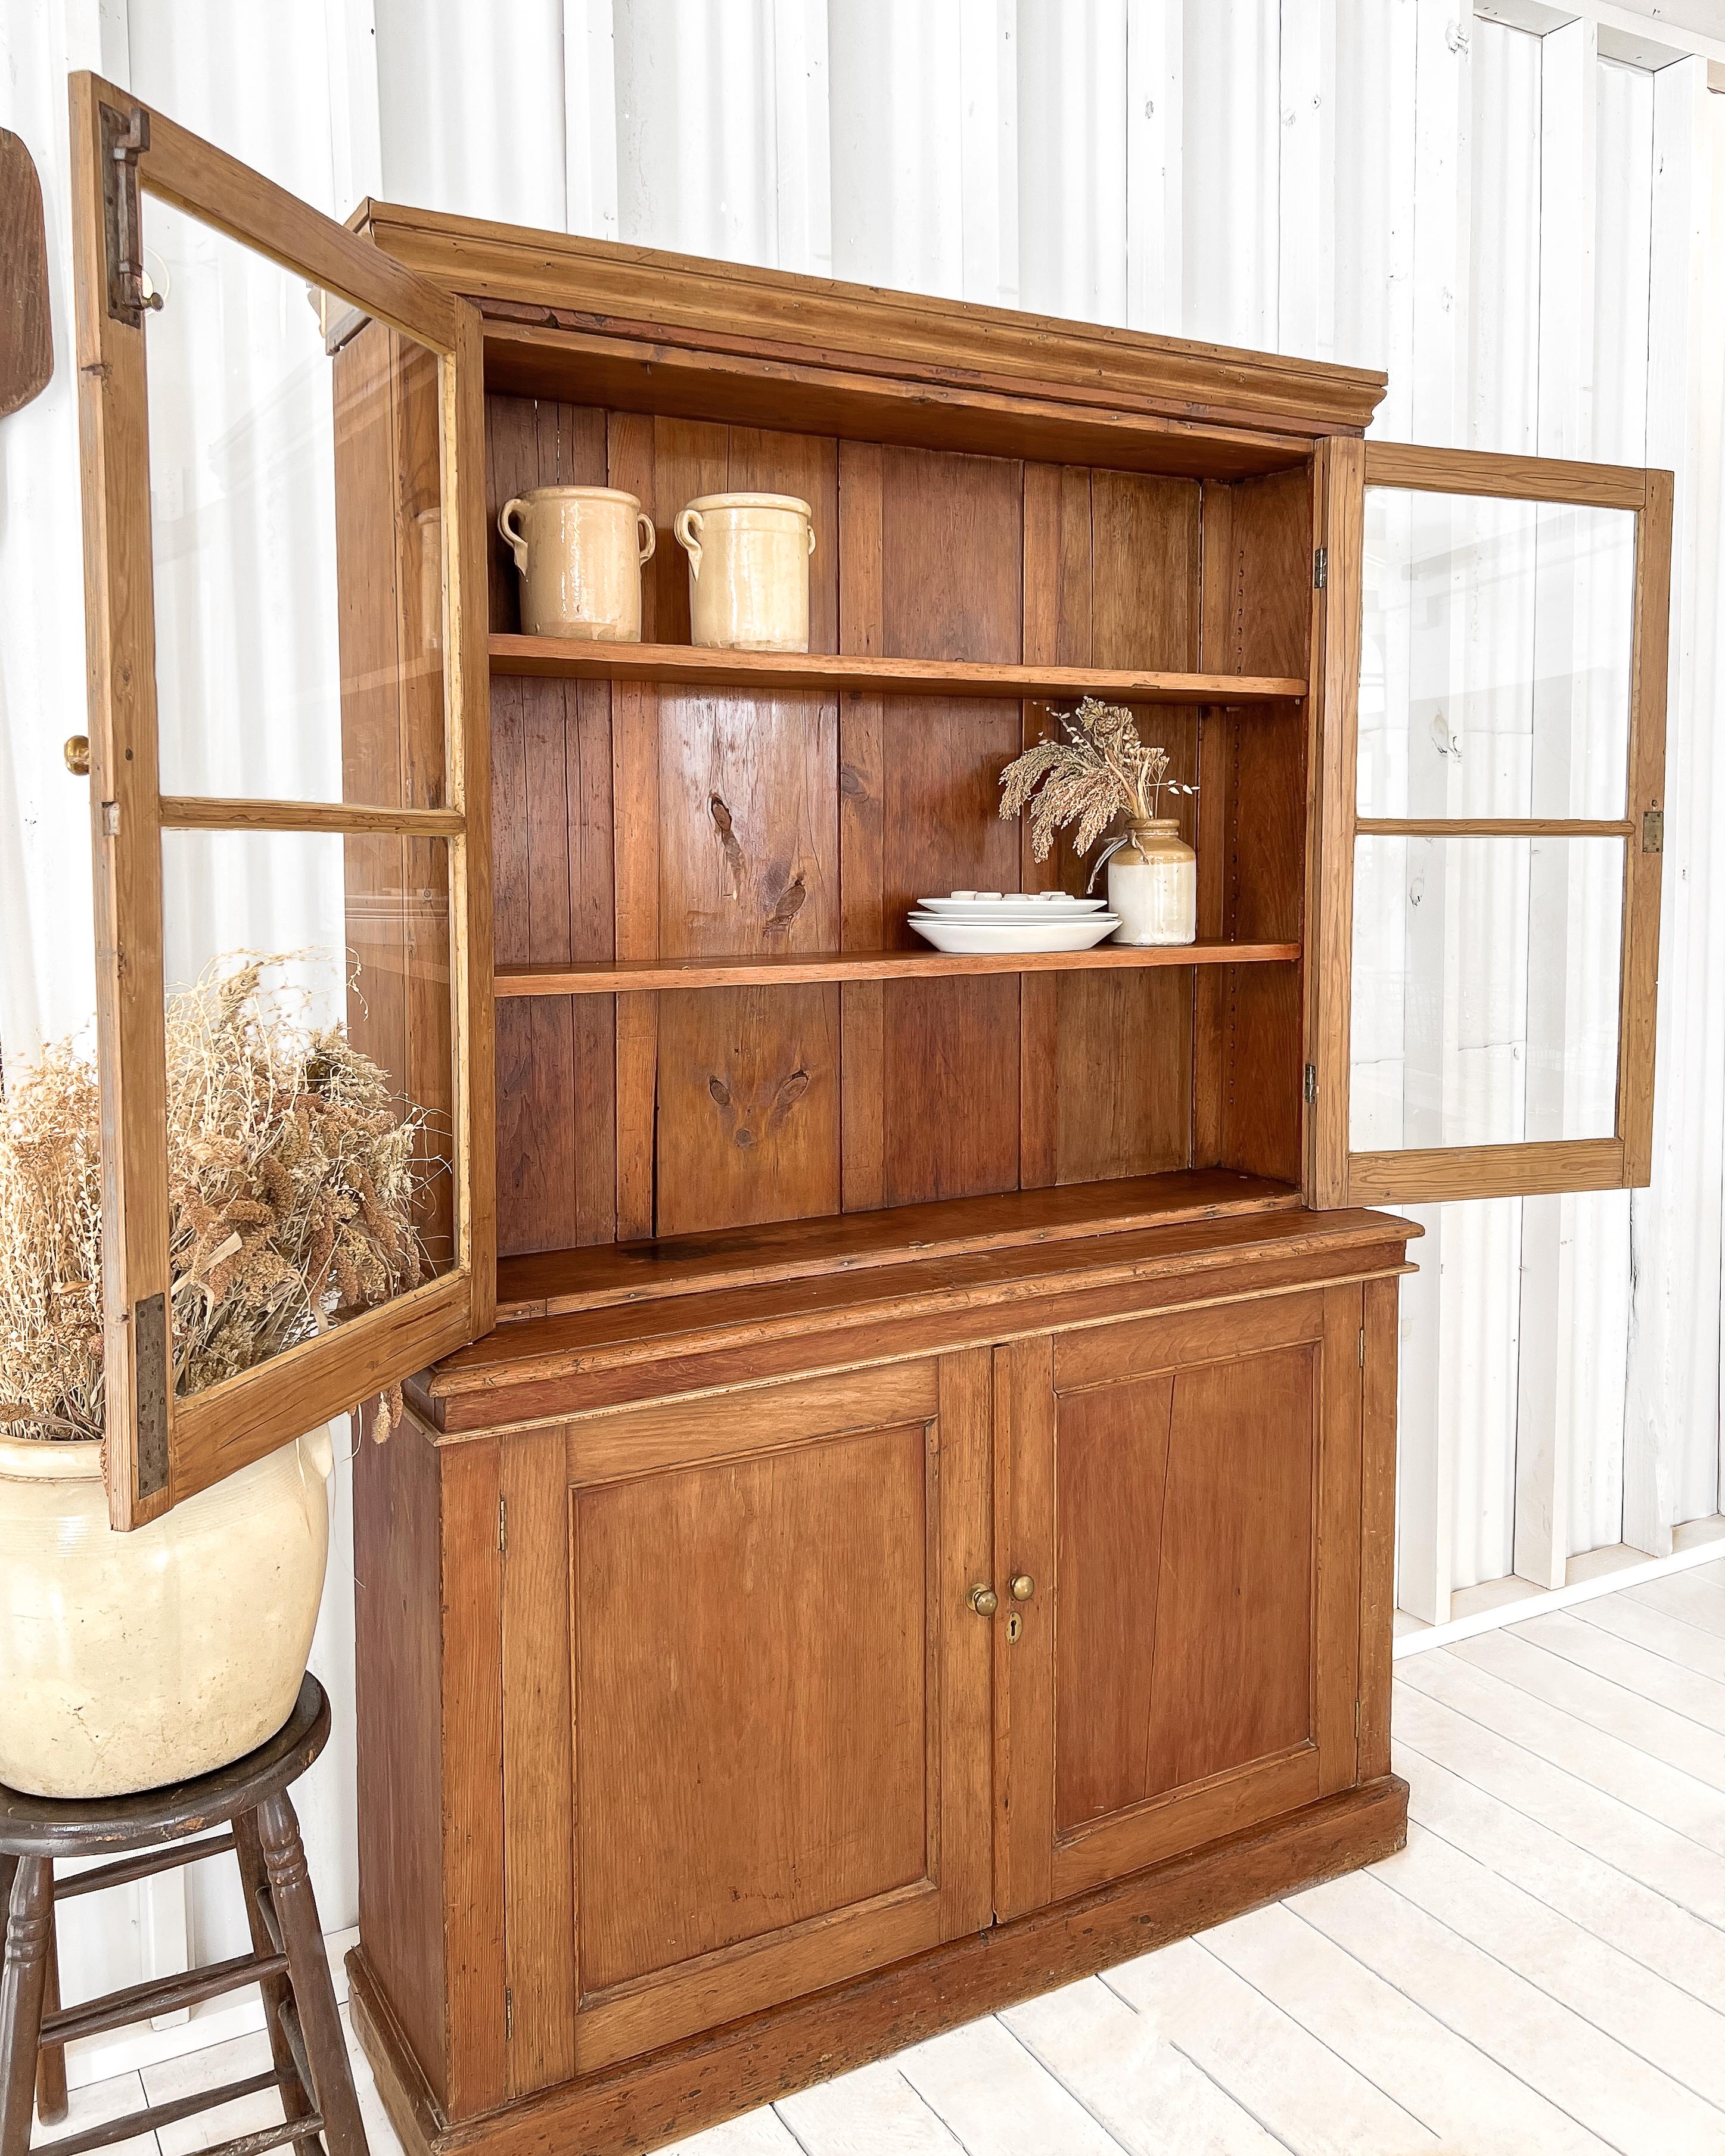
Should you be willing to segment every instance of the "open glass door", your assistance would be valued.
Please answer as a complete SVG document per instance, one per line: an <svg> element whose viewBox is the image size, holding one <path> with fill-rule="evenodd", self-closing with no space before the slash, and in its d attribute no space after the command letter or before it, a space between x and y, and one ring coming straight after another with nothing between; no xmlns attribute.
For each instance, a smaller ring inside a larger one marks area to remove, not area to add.
<svg viewBox="0 0 1725 2156"><path fill-rule="evenodd" d="M106 1464L114 1524L134 1527L487 1329L495 1299L489 1192L490 968L482 859L486 847L481 342L475 311L112 85L85 74L71 81L103 1148Z"/></svg>
<svg viewBox="0 0 1725 2156"><path fill-rule="evenodd" d="M1409 1203L1645 1184L1651 1168L1672 485L1669 473L1365 442L1331 459L1328 515L1332 572L1326 675L1311 1187L1317 1204Z"/></svg>

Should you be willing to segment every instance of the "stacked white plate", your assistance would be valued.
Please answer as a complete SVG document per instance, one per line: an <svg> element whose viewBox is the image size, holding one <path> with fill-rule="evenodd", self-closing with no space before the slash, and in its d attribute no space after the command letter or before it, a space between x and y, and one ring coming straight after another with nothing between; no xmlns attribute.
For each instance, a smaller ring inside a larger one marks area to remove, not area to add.
<svg viewBox="0 0 1725 2156"><path fill-rule="evenodd" d="M909 925L938 950L957 955L1076 952L1090 949L1111 936L1120 925L1119 917L1107 911L1103 899L1076 898L1063 892L1029 894L960 891L942 897L925 898L908 916Z"/></svg>

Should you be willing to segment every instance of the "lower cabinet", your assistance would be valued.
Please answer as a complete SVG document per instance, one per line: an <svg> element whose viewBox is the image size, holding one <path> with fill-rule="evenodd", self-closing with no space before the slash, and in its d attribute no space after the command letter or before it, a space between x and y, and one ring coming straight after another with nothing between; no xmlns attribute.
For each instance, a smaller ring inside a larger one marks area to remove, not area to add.
<svg viewBox="0 0 1725 2156"><path fill-rule="evenodd" d="M883 2051L1399 1845L1405 1796L1388 1773L1396 1279L1401 1246L1366 1215L1367 1255L1307 1253L1251 1274L1183 1275L1153 1316L1111 1281L1089 1301L1024 1299L1045 1328L883 1363L506 1429L439 1435L414 1420L356 1462L362 1943L353 1960L355 2010L396 2116L424 2156L542 2101L578 2146L620 2153ZM846 1344L839 1331L809 1337L810 1360Z"/></svg>
<svg viewBox="0 0 1725 2156"><path fill-rule="evenodd" d="M1086 1330L569 1424L557 1435L567 1563L510 1536L503 1562L505 1837L513 2025L551 2007L536 1969L557 1864L566 1862L571 2046L553 2043L543 2073L587 2072L918 1953L1295 1808L1355 1779L1361 1296L1358 1285ZM537 1705L567 1686L569 1743Z"/></svg>

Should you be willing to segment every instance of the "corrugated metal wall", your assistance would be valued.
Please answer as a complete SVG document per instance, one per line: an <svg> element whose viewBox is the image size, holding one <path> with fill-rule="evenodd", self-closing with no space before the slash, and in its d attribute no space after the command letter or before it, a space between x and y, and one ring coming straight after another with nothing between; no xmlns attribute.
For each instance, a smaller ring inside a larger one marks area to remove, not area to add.
<svg viewBox="0 0 1725 2156"><path fill-rule="evenodd" d="M1587 19L1539 35L1472 17L1457 0L344 0L225 8L208 0L7 0L0 119L25 135L44 174L55 257L59 373L44 399L0 427L0 1040L14 1060L90 1009L84 798L59 768L59 742L81 724L83 693L74 412L69 375L64 69L95 65L334 214L363 194L1386 368L1392 381L1378 430L1398 439L1667 464L1679 473L1656 1178L1650 1192L1424 1209L1426 1239L1403 1298L1401 1600L1422 1619L1445 1617L1453 1591L1517 1571L1550 1584L1570 1553L1619 1542L1661 1553L1677 1524L1718 1512L1722 1137L1725 1133L1725 880L1708 843L1725 792L1717 761L1725 213L1725 99L1709 98L1699 57L1649 69L1604 55ZM313 1831L329 1921L352 1914L351 1779L341 1757L325 1773ZM320 1662L347 1697L349 1623L340 1536ZM233 1914L212 1903L202 1922L219 1933Z"/></svg>

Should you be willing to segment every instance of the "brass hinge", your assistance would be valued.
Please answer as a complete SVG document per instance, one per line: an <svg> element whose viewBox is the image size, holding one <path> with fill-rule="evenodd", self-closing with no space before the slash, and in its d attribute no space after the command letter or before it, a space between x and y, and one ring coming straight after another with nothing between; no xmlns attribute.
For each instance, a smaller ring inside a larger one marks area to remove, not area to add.
<svg viewBox="0 0 1725 2156"><path fill-rule="evenodd" d="M1357 1698L1354 1703L1353 1716L1353 1727L1355 1738L1357 1742L1361 1734L1362 1719L1362 1702Z"/></svg>
<svg viewBox="0 0 1725 2156"><path fill-rule="evenodd" d="M1645 812L1642 819L1642 851L1648 855L1661 855L1663 848L1663 810L1654 809Z"/></svg>
<svg viewBox="0 0 1725 2156"><path fill-rule="evenodd" d="M134 328L141 326L145 311L162 307L162 294L146 290L137 180L137 158L150 147L150 115L140 105L123 113L103 103L99 106L108 310L110 316Z"/></svg>
<svg viewBox="0 0 1725 2156"><path fill-rule="evenodd" d="M501 1553L507 1551L507 1522L506 1496L500 1495L498 1513L498 1548Z"/></svg>
<svg viewBox="0 0 1725 2156"><path fill-rule="evenodd" d="M506 2043L513 2041L513 2005L512 1990L506 1987L505 1996L505 2033Z"/></svg>
<svg viewBox="0 0 1725 2156"><path fill-rule="evenodd" d="M1313 583L1315 588L1322 589L1327 587L1327 552L1326 547L1321 547L1315 551L1313 569Z"/></svg>
<svg viewBox="0 0 1725 2156"><path fill-rule="evenodd" d="M1307 1106L1315 1104L1318 1095L1317 1076L1315 1065L1308 1062L1304 1068L1303 1096Z"/></svg>

